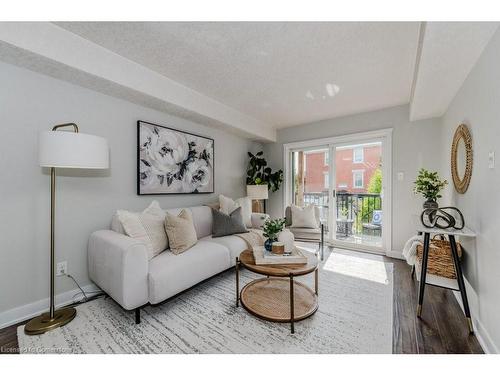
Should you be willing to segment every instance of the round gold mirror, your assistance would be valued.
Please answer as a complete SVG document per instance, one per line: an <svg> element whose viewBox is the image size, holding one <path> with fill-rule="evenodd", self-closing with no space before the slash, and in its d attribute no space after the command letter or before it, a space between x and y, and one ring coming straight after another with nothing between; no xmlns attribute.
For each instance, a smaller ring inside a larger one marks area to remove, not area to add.
<svg viewBox="0 0 500 375"><path fill-rule="evenodd" d="M472 147L472 138L467 125L461 124L456 131L453 139L451 155L451 170L453 182L456 190L462 194L467 191L470 181L472 173L472 164L473 160Z"/></svg>

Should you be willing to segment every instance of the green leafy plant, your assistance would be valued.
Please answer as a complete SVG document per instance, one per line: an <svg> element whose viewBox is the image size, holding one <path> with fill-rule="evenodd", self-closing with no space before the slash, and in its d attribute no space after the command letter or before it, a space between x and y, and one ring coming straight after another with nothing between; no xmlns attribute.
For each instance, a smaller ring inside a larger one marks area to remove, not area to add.
<svg viewBox="0 0 500 375"><path fill-rule="evenodd" d="M249 152L248 151L248 155L250 159L247 169L246 185L262 185L267 184L270 191L275 192L280 189L281 185L283 181L283 172L281 169L275 172L273 172L271 168L267 166L267 162L263 156L263 152L259 150L255 155Z"/></svg>
<svg viewBox="0 0 500 375"><path fill-rule="evenodd" d="M382 187L382 173L380 168L379 168L374 171L374 172L371 177L368 185L367 190L370 193L381 193Z"/></svg>
<svg viewBox="0 0 500 375"><path fill-rule="evenodd" d="M437 172L431 172L423 168L420 170L416 180L414 183L414 193L423 195L427 200L435 201L443 196L439 193L443 190L442 189L449 183L445 180L440 180Z"/></svg>
<svg viewBox="0 0 500 375"><path fill-rule="evenodd" d="M269 219L265 221L262 228L264 237L268 238L272 241L276 241L278 237L278 235L283 229L285 225L286 219L284 218L280 218L276 219Z"/></svg>

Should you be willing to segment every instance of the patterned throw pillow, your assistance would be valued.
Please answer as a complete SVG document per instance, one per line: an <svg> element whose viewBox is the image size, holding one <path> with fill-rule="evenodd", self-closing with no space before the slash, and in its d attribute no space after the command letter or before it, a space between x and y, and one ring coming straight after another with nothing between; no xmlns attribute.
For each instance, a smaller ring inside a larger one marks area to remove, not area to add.
<svg viewBox="0 0 500 375"><path fill-rule="evenodd" d="M141 213L132 212L124 210L118 210L116 214L126 234L131 237L138 239L145 243L148 253L148 259L151 259L163 251L168 247L168 239L164 227L165 212L162 210L157 201L154 201Z"/></svg>
<svg viewBox="0 0 500 375"><path fill-rule="evenodd" d="M220 237L240 233L244 233L248 232L244 223L243 222L241 213L242 209L241 207L238 207L228 215L222 212L212 209L213 218L212 237Z"/></svg>
<svg viewBox="0 0 500 375"><path fill-rule="evenodd" d="M192 217L190 211L184 209L176 216L167 212L165 219L165 229L169 238L170 250L176 255L180 254L193 246L197 243L197 236Z"/></svg>

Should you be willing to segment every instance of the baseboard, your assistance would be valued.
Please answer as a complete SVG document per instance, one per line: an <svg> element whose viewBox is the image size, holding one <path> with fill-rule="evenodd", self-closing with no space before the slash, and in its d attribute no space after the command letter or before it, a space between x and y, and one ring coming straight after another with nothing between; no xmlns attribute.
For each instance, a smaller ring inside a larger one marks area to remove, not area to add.
<svg viewBox="0 0 500 375"><path fill-rule="evenodd" d="M11 309L0 313L0 329L13 325L36 316L48 310L49 302L49 297L41 300ZM81 291L78 289L74 289L55 296L56 308L67 305L74 302L74 296ZM84 292L92 292L100 289L95 284L90 284L83 287Z"/></svg>
<svg viewBox="0 0 500 375"><path fill-rule="evenodd" d="M385 255L389 257L403 260L405 259L401 251L397 251L391 250L392 251L387 251Z"/></svg>
<svg viewBox="0 0 500 375"><path fill-rule="evenodd" d="M477 314L471 311L477 310L471 304L470 298L468 298L470 307L474 329L474 333L479 343L483 350L487 354L499 354L500 352L491 338L481 320L479 319ZM453 295L454 295L462 311L464 311L460 291L453 291ZM472 288L466 279L464 279L465 281L467 293L468 297Z"/></svg>

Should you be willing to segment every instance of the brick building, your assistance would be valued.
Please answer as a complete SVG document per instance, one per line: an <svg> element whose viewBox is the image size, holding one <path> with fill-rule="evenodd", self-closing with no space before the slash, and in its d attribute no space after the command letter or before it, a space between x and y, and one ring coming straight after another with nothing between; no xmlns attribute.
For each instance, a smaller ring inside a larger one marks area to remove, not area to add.
<svg viewBox="0 0 500 375"><path fill-rule="evenodd" d="M380 167L381 159L381 147L380 143L374 143L365 145L342 147L336 148L336 191L347 191L351 193L366 193L370 181L375 171ZM305 186L304 193L316 193L328 191L328 173L329 169L328 162L328 150L320 150L322 151L305 152Z"/></svg>

